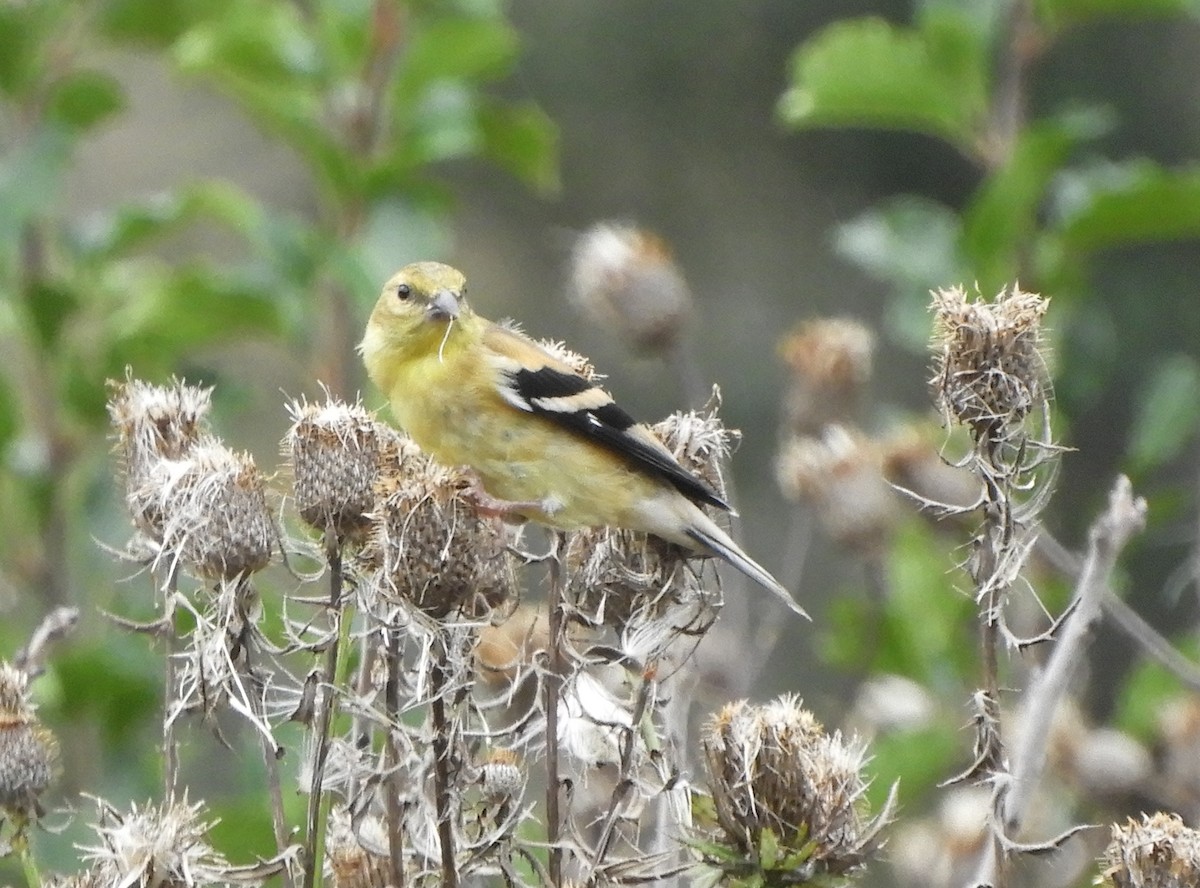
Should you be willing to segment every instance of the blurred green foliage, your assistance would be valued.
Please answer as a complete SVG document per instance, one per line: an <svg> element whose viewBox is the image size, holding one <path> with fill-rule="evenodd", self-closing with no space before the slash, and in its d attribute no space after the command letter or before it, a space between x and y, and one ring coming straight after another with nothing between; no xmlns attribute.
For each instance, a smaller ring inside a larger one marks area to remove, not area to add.
<svg viewBox="0 0 1200 888"><path fill-rule="evenodd" d="M918 3L911 25L871 17L839 20L809 36L793 53L789 84L777 103L778 118L797 132L839 126L899 130L943 141L975 167L975 185L960 205L950 206L917 194L897 194L842 225L834 236L837 251L892 290L887 329L913 351L928 349L928 291L961 283L988 297L1012 285L1051 297L1050 330L1065 354L1053 367L1060 398L1056 420L1069 444L1073 406L1086 403L1096 354L1066 330L1091 328L1107 312L1098 294L1100 257L1148 243L1200 239L1200 174L1192 164L1173 169L1145 157L1100 159L1100 142L1116 125L1112 111L1057 95L1047 110L1034 113L1029 95L1038 64L1072 29L1107 20L1195 16L1200 8L1187 0L1086 2L1059 0L1008 4L930 0ZM928 738L895 733L875 739L875 766L885 787L898 777L910 802L966 760L965 737L945 742L967 719L967 701L979 671L973 602L961 590L971 587L965 574L949 573L948 539L910 528L899 532L886 557L886 601L843 597L834 604L823 651L828 661L856 673L895 673L915 680L941 700L962 700L959 710L943 712ZM1122 469L1145 487L1195 445L1200 427L1200 375L1194 355L1159 350L1148 367L1133 368L1134 402ZM1118 722L1148 740L1156 706L1180 691L1179 680L1160 668L1139 670L1119 694ZM1106 359L1130 373L1135 344L1104 344ZM1054 600L1063 590L1043 576L1038 591ZM1168 490L1156 501L1160 512L1179 508ZM1144 323L1162 322L1147 305ZM1091 480L1097 493L1108 483Z"/></svg>

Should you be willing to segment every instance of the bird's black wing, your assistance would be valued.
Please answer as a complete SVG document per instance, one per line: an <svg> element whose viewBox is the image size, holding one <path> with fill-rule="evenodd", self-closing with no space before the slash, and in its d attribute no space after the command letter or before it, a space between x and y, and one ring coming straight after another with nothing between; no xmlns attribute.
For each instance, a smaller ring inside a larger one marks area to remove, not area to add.
<svg viewBox="0 0 1200 888"><path fill-rule="evenodd" d="M496 329L503 334L501 341L490 342L497 356L496 366L500 373L500 395L509 405L546 419L619 455L641 471L664 480L695 502L730 510L729 506L711 486L681 466L652 433L616 404L608 392L559 361L532 342L510 331Z"/></svg>

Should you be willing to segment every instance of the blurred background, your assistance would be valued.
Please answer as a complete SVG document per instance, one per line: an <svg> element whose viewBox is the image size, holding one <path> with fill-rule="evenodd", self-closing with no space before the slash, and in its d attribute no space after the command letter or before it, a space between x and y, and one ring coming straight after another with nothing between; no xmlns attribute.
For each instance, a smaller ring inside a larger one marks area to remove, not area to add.
<svg viewBox="0 0 1200 888"><path fill-rule="evenodd" d="M861 406L842 419L875 443L909 427L940 444L929 391L928 290L960 284L990 296L1012 283L1047 296L1058 439L1069 447L1045 524L1066 546L1078 549L1119 471L1151 502L1151 526L1129 551L1122 580L1130 605L1183 644L1196 615L1200 281L1200 23L1183 3L822 2L674 0L252 3L125 0L93 4L13 2L0 5L0 179L5 361L0 417L7 524L0 592L0 655L10 655L53 603L79 605L83 623L47 676L43 717L61 735L66 787L136 798L153 786L155 656L99 613L148 614L147 581L103 551L129 535L104 417L104 379L125 373L163 383L172 373L215 386L215 423L226 441L274 468L291 398L332 390L379 407L352 351L381 282L398 265L433 257L464 269L475 309L588 354L628 410L649 421L689 404L680 376L661 355L635 353L621 331L593 319L571 300L572 251L598 221L642 226L663 238L690 287L694 303L682 335L705 386L720 386L722 419L744 436L731 464L747 549L770 570L793 581L813 623L790 620L756 597L751 611L781 627L753 697L796 691L831 726L847 720L856 691L873 676L899 674L947 699L943 750L924 770L947 777L967 755L966 700L975 658L967 580L956 571L968 533L936 535L911 513L863 547L821 523L821 497L787 496L776 481L776 453L787 436L785 401L797 374L780 357L786 331L830 315L857 320L874 335L873 371L853 393ZM1122 702L1142 657L1107 625L1079 696L1088 721L1117 720L1149 747L1154 727ZM946 628L919 656L894 638L928 619ZM1040 586L1054 611L1067 601L1070 584L1048 575ZM880 753L882 784L907 767ZM935 807L933 791L913 791L912 812Z"/></svg>

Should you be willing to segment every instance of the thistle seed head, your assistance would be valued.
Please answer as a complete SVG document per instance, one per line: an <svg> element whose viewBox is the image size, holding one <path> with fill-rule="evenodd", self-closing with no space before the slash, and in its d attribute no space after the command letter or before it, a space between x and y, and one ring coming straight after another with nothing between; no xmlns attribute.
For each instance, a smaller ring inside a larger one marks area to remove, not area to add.
<svg viewBox="0 0 1200 888"><path fill-rule="evenodd" d="M389 883L387 859L381 852L387 849L387 835L383 824L373 816L364 817L360 826L361 833L357 835L350 813L341 805L331 812L326 849L326 868L331 876L334 888L385 888Z"/></svg>
<svg viewBox="0 0 1200 888"><path fill-rule="evenodd" d="M610 625L624 626L638 609L659 610L698 592L696 574L687 566L691 554L680 547L644 533L605 527L581 530L569 536L564 558L569 570L569 594L579 608ZM726 495L722 466L738 435L721 424L714 403L703 411L677 412L653 426L651 430L684 467L698 476L722 496Z"/></svg>
<svg viewBox="0 0 1200 888"><path fill-rule="evenodd" d="M864 864L878 845L878 831L890 816L889 809L868 821L864 795L867 785L861 772L865 759L865 747L856 740L845 741L839 732L829 735L795 697L785 696L762 707L743 702L729 704L709 720L702 733L704 764L718 822L726 843L743 854L758 854L765 830L771 832L783 856L794 855L813 873L843 874Z"/></svg>
<svg viewBox="0 0 1200 888"><path fill-rule="evenodd" d="M852 420L864 389L871 376L874 339L872 332L860 322L846 318L829 318L808 321L793 329L779 343L778 351L781 359L791 372L784 402L786 428L793 434L816 436L829 423L844 423Z"/></svg>
<svg viewBox="0 0 1200 888"><path fill-rule="evenodd" d="M125 480L127 505L137 526L155 540L162 541L162 518L150 479L161 460L182 460L207 432L207 415L211 407L211 389L196 387L174 378L169 386L155 386L127 375L124 382L109 381L111 394L107 406L111 422L116 432Z"/></svg>
<svg viewBox="0 0 1200 888"><path fill-rule="evenodd" d="M367 515L374 503L374 485L378 479L384 451L396 434L390 427L379 422L359 404L347 404L329 396L324 404L310 404L304 401L294 402L289 409L294 421L282 444L291 464L296 507L302 519L321 533L330 528L341 540L360 541L370 523Z"/></svg>
<svg viewBox="0 0 1200 888"><path fill-rule="evenodd" d="M103 820L96 828L101 840L101 845L81 848L95 870L103 874L110 885L139 885L148 888L190 888L225 882L229 864L208 842L206 835L215 822L203 820L204 804L188 805L186 798L179 802L166 802L160 809L149 806L140 810L135 804L128 815L122 816L110 808L105 809Z"/></svg>
<svg viewBox="0 0 1200 888"><path fill-rule="evenodd" d="M599 224L580 237L572 254L571 282L574 299L595 323L613 328L636 348L645 351L668 351L681 335L691 309L690 291L665 242L655 234L629 226Z"/></svg>
<svg viewBox="0 0 1200 888"><path fill-rule="evenodd" d="M1049 302L1037 294L1025 293L1015 287L1002 293L993 302L971 301L961 288L936 291L933 295L934 324L933 349L935 354L933 383L938 404L945 415L968 427L976 441L996 443L1012 439L1030 414L1042 408L1049 399L1047 366L1042 350L1042 320Z"/></svg>
<svg viewBox="0 0 1200 888"><path fill-rule="evenodd" d="M898 517L894 491L883 476L882 454L878 444L855 430L838 425L827 425L820 437L793 436L783 445L776 461L777 480L782 491L789 499L812 502L817 508L817 516L831 537L844 545L872 552L884 544Z"/></svg>
<svg viewBox="0 0 1200 888"><path fill-rule="evenodd" d="M526 777L521 765L520 757L514 750L496 747L489 750L486 759L480 767L480 780L483 795L490 800L496 801L519 796L526 782Z"/></svg>
<svg viewBox="0 0 1200 888"><path fill-rule="evenodd" d="M454 615L478 617L508 600L515 592L515 572L506 534L501 521L480 516L468 493L472 484L460 472L444 468L407 442L389 459L376 487L376 505L371 514L372 527L361 557L374 572L375 586L385 599L402 599L431 618L441 619Z"/></svg>
<svg viewBox="0 0 1200 888"><path fill-rule="evenodd" d="M1101 884L1115 888L1190 888L1200 883L1200 832L1185 826L1178 815L1159 812L1151 815L1143 814L1141 823L1130 819L1124 826L1113 825L1111 842L1103 855L1104 870Z"/></svg>
<svg viewBox="0 0 1200 888"><path fill-rule="evenodd" d="M0 810L27 818L39 813L38 798L49 785L54 775L58 749L54 736L41 725L27 696L27 674L5 662L0 662Z"/></svg>
<svg viewBox="0 0 1200 888"><path fill-rule="evenodd" d="M197 574L206 578L232 580L260 570L268 564L276 547L277 533L272 514L267 504L265 480L249 454L231 451L218 441L208 438L195 445L186 460L162 462L147 483L155 488L163 520L163 549L175 554Z"/></svg>

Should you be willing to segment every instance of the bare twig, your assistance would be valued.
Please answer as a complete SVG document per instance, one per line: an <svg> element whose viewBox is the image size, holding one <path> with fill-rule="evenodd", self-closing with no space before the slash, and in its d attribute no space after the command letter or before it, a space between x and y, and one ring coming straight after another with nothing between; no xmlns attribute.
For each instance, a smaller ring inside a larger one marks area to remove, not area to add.
<svg viewBox="0 0 1200 888"><path fill-rule="evenodd" d="M1024 819L1044 766L1048 740L1055 712L1065 694L1094 626L1100 619L1117 557L1131 536L1145 527L1146 503L1142 498L1134 498L1129 480L1122 475L1117 481L1110 495L1108 508L1093 525L1089 533L1089 549L1075 591L1076 611L1065 625L1044 669L1027 694L1024 707L1026 719L1012 756L1012 783L1004 808L1004 827L1010 833L1017 833Z"/></svg>
<svg viewBox="0 0 1200 888"><path fill-rule="evenodd" d="M431 714L433 730L432 745L434 760L434 781L435 805L440 848L442 888L457 888L459 881L456 858L452 801L455 793L451 781L451 728L446 715L445 696L448 688L449 652L446 636L438 634L430 677Z"/></svg>
<svg viewBox="0 0 1200 888"><path fill-rule="evenodd" d="M390 877L390 884L398 888L404 888L405 882L404 857L404 809L400 797L402 779L400 742L397 736L400 689L401 653L401 630L393 625L386 630L387 644L387 675L385 689L387 776L385 786Z"/></svg>
<svg viewBox="0 0 1200 888"><path fill-rule="evenodd" d="M44 669L44 662L49 644L66 636L75 628L79 615L78 609L73 607L59 607L47 614L32 634L29 641L14 657L13 665L32 679L41 674Z"/></svg>
<svg viewBox="0 0 1200 888"><path fill-rule="evenodd" d="M551 888L562 888L562 849L559 844L561 830L558 710L565 668L563 655L565 603L565 584L561 554L563 547L562 533L555 532L553 536L554 546L548 561L550 585L548 614L550 642L548 669L544 677L544 694L546 725L546 762L547 774L546 797L546 832L548 848L548 869Z"/></svg>

